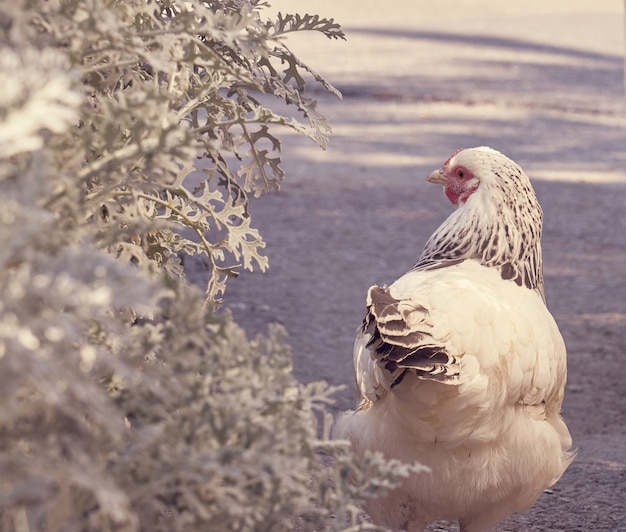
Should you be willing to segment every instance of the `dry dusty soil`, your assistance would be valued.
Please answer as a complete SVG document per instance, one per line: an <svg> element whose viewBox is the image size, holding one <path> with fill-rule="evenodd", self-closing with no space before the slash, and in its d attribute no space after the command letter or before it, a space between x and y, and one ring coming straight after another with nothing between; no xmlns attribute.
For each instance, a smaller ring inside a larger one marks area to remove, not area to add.
<svg viewBox="0 0 626 532"><path fill-rule="evenodd" d="M363 316L366 290L373 283L390 283L413 264L427 238L452 210L439 187L425 183L427 172L438 167L457 148L488 144L520 163L531 177L545 214L543 242L547 300L568 345L569 375L563 411L579 454L560 482L542 496L531 510L500 525L498 531L626 531L626 126L622 79L622 2L530 1L513 7L510 2L413 2L391 1L384 10L380 2L347 0L340 3L324 0L297 7L337 19L349 35L346 44L313 37L291 46L344 92L343 102L320 95L320 110L330 117L335 135L325 153L302 137L283 136L283 157L287 178L281 192L254 201L251 216L267 242L270 270L265 274L245 272L229 286L225 303L248 333L264 332L272 321L284 325L290 336L296 376L303 381L323 380L348 387L337 396L337 411L353 407L351 348L355 331ZM445 524L435 524L431 530L456 530ZM201 283L203 271L197 265L193 275Z"/></svg>

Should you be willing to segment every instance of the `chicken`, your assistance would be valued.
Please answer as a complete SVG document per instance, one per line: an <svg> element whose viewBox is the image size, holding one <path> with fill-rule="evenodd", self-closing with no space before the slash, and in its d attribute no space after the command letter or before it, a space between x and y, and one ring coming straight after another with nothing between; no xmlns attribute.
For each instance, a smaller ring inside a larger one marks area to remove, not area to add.
<svg viewBox="0 0 626 532"><path fill-rule="evenodd" d="M365 509L375 522L397 530L420 531L436 519L459 521L462 532L474 532L489 529L514 512L527 510L544 490L558 480L573 458L571 435L560 415L566 378L566 350L560 331L545 305L541 253L542 211L528 178L516 163L489 147L458 150L426 180L443 185L445 195L457 208L429 239L415 266L390 286L371 286L367 295L367 313L354 345L354 363L360 403L355 411L346 412L335 422L334 437L349 440L356 454L374 450L408 463L419 462L429 467L431 472L411 475L397 489L366 504Z"/></svg>

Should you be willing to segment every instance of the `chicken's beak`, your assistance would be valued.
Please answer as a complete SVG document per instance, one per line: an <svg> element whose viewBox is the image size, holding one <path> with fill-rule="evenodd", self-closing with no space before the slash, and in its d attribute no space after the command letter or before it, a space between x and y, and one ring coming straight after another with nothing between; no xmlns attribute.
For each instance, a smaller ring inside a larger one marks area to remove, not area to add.
<svg viewBox="0 0 626 532"><path fill-rule="evenodd" d="M436 170L430 173L427 178L427 181L431 183L439 184L444 185L444 186L448 184L448 181L445 176L442 170L440 169L441 170Z"/></svg>

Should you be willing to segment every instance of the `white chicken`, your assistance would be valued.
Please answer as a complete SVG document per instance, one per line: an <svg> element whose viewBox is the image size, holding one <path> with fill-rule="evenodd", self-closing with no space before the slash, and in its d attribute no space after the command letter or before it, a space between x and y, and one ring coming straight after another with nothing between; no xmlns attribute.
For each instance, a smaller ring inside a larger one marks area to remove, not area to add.
<svg viewBox="0 0 626 532"><path fill-rule="evenodd" d="M541 249L542 211L527 176L517 164L492 148L480 147L456 151L441 168L428 176L428 182L442 184L447 197L457 208L429 239L415 267L388 287L371 286L367 296L367 313L355 343L354 364L361 405L339 417L334 430L335 437L349 440L356 454L372 449L405 462L421 462L432 471L413 475L388 495L368 502L365 509L375 522L397 530L420 531L436 519L458 521L462 532L488 530L509 515L529 508L542 492L559 479L573 458L570 433L560 416L566 378L566 350L559 329L544 303Z"/></svg>

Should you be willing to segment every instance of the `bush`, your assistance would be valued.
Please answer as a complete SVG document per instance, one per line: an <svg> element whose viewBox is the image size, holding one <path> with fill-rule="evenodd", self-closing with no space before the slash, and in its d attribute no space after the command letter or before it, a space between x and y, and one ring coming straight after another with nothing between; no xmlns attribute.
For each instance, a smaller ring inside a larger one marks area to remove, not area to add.
<svg viewBox="0 0 626 532"><path fill-rule="evenodd" d="M327 405L333 390L321 383L304 386L293 379L289 352L279 328L250 341L228 315L213 313L226 284L239 267L265 269L264 242L248 216L248 199L278 188L282 176L275 127L293 128L324 146L330 130L315 101L305 94L305 79L339 93L290 52L281 37L292 31L316 30L331 38L344 38L335 22L314 16L279 15L276 21L263 21L261 0L184 1L118 0L13 0L0 6L0 75L4 81L0 97L0 268L0 530L307 530L364 528L356 503L390 485L413 468L369 456L359 465L345 451L345 443L329 441ZM180 256L201 255L209 261L210 277L205 292L186 284ZM289 104L301 120L273 111L267 101Z"/></svg>

